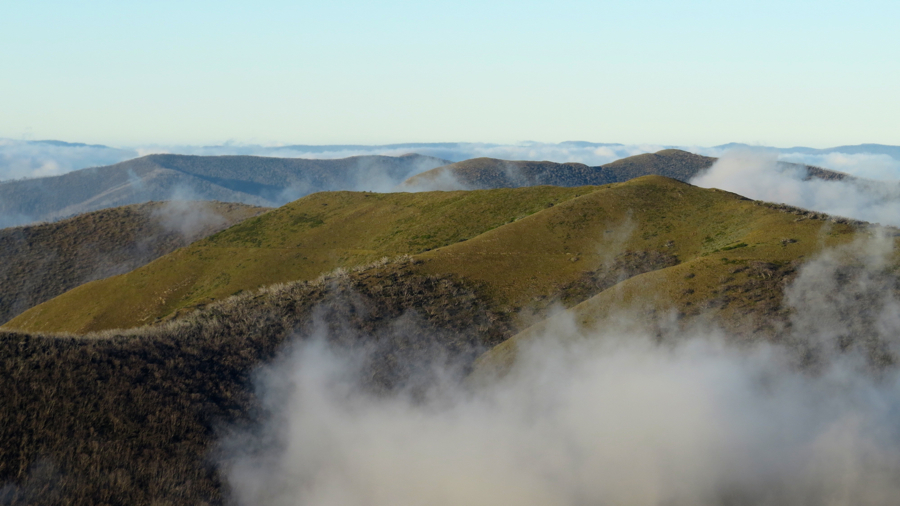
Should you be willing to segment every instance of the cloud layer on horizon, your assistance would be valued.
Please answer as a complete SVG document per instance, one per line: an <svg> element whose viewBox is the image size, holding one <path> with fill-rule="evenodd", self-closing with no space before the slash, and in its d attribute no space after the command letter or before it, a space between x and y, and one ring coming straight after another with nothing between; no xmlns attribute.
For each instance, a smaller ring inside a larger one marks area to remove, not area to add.
<svg viewBox="0 0 900 506"><path fill-rule="evenodd" d="M125 148L46 141L26 141L0 138L0 181L13 179L52 176L88 167L108 165L149 154L164 153L209 156L232 155L246 155L297 158L342 158L351 156L379 154L396 156L412 152L446 159L454 162L477 157L489 157L510 160L545 160L559 163L574 162L595 166L605 164L626 157L673 147L655 144L628 145L581 142L545 143L537 142L525 142L514 144L468 143L417 143L376 146L350 145L318 146L269 146L245 144L226 144L214 146L177 145L173 146L153 145ZM849 173L861 177L879 180L900 180L900 159L884 154L831 152L825 153L757 148L775 153L779 160L807 164ZM728 147L683 146L682 149L704 155L718 157L729 151Z"/></svg>
<svg viewBox="0 0 900 506"><path fill-rule="evenodd" d="M727 190L752 199L786 204L832 215L887 225L900 226L900 186L894 173L888 163L875 166L860 162L870 158L859 155L849 155L841 157L847 161L842 167L855 176L880 174L887 180L893 179L892 185L881 181L847 179L838 181L806 178L806 171L800 167L780 163L777 153L765 150L735 149L723 153L711 168L689 181L697 186Z"/></svg>

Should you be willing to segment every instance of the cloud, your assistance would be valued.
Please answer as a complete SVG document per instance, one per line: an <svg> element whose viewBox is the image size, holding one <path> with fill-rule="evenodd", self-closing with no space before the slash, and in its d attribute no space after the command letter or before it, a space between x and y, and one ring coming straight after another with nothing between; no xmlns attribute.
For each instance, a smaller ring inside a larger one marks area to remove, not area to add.
<svg viewBox="0 0 900 506"><path fill-rule="evenodd" d="M599 330L581 330L574 321L558 317L542 336L522 344L512 371L501 378L473 385L443 382L428 392L373 393L360 385L364 354L330 347L320 330L257 375L262 404L271 415L262 427L232 433L223 444L229 456L224 468L237 504L303 505L614 504L651 505L787 504L796 505L891 505L900 492L900 434L895 425L900 402L900 377L895 367L872 372L873 363L855 348L843 346L823 313L852 311L868 303L852 296L885 287L877 281L882 264L865 262L892 254L892 241L878 236L822 254L804 267L787 295L799 324L784 344L742 343L716 330L666 328L662 338L641 331L641 324L623 313ZM857 276L851 276L848 296L821 300L814 294L843 274L847 254L859 262ZM799 341L827 345L817 368L798 367ZM872 337L897 342L896 328L887 326L871 335L855 335L861 343ZM896 299L882 298L878 312L899 314Z"/></svg>
<svg viewBox="0 0 900 506"><path fill-rule="evenodd" d="M166 232L170 231L179 233L188 243L198 239L213 231L224 229L228 223L227 219L215 211L213 205L202 201L190 200L190 194L180 195L176 194L174 198L163 202L161 206L153 211L151 216L162 228Z"/></svg>
<svg viewBox="0 0 900 506"><path fill-rule="evenodd" d="M847 173L862 178L884 181L900 181L900 161L885 154L875 154L863 153L851 154L836 152L823 154L785 153L780 154L779 159L783 161L828 168L834 170Z"/></svg>
<svg viewBox="0 0 900 506"><path fill-rule="evenodd" d="M82 168L114 164L137 156L137 152L132 150L80 144L74 144L51 141L21 141L9 139L0 139L0 180L54 176Z"/></svg>
<svg viewBox="0 0 900 506"><path fill-rule="evenodd" d="M889 184L860 180L829 181L818 179L805 179L806 175L804 168L779 163L778 154L772 151L762 150L738 149L726 151L709 170L691 180L692 184L703 187L724 189L754 199L788 204L829 214L893 226L900 226L900 184L895 181Z"/></svg>

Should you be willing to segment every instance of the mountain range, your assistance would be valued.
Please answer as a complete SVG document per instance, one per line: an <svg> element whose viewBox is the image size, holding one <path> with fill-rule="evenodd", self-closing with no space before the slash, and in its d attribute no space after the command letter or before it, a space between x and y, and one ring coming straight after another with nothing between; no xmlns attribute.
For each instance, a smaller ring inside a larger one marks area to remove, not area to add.
<svg viewBox="0 0 900 506"><path fill-rule="evenodd" d="M568 186L599 185L627 181L634 178L649 175L659 175L687 182L713 165L717 159L674 149L667 149L653 153L647 153L624 158L601 166L593 167L576 163L557 163L546 161L512 161L489 158L475 158L436 168L411 177L402 183L397 189L420 191L485 189L542 185ZM846 174L816 167L780 162L782 168L797 168L805 172L807 178L815 178L827 180L840 180L852 177Z"/></svg>
<svg viewBox="0 0 900 506"><path fill-rule="evenodd" d="M686 182L712 165L716 159L673 149L629 157L598 167L569 163L500 160L492 158L478 158L450 164L448 160L413 154L395 157L383 156L362 156L339 159L311 159L228 156L151 155L108 166L80 170L57 176L5 182L0 183L0 227L58 219L94 210L156 200L211 200L274 207L311 193L340 190L373 191L409 191L500 188L547 184L562 186L598 185L624 181L644 175L662 175ZM808 176L839 180L847 175L819 168L807 167Z"/></svg>
<svg viewBox="0 0 900 506"><path fill-rule="evenodd" d="M816 371L820 343L799 333L797 282L829 282L805 288L813 297L840 295L841 307L824 306L811 317L827 324L836 349L859 352L860 365L876 372L900 360L882 339L887 303L900 297L900 259L867 252L873 240L892 252L898 240L895 229L876 231L866 223L687 184L716 160L670 148L598 166L478 158L457 163L416 155L314 161L260 158L157 155L53 178L46 188L64 201L39 200L42 179L0 184L5 196L20 197L18 210L53 216L134 198L143 190L230 195L265 203L300 197L274 209L227 203L154 202L94 211L61 221L0 230L0 309L10 318L0 328L0 489L0 502L14 504L225 504L231 501L226 475L230 460L221 438L235 427L256 427L273 415L253 384L260 367L276 360L299 342L322 341L334 349L360 354L360 388L382 399L398 390L418 397L434 384L451 380L473 388L501 377L515 365L522 346L563 325L583 333L613 324L624 315L663 342L667 329L717 328L738 344L777 343L790 351L797 368ZM401 188L402 192L347 191L364 176L384 177L364 189ZM847 179L848 175L803 165L808 178ZM332 184L343 191L311 191ZM817 264L823 257L833 264L828 270Z"/></svg>
<svg viewBox="0 0 900 506"><path fill-rule="evenodd" d="M155 200L212 200L262 206L276 206L314 192L333 190L386 190L413 174L446 164L446 160L412 154L398 157L378 156L364 156L327 160L244 156L220 156L150 155L108 166L83 169L58 176L0 182L0 227L58 219L95 210Z"/></svg>

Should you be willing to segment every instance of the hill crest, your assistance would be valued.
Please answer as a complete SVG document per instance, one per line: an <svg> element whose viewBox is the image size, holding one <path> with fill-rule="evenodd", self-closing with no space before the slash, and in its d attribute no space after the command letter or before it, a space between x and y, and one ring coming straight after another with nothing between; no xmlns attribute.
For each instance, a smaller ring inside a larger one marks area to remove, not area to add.
<svg viewBox="0 0 900 506"><path fill-rule="evenodd" d="M440 191L482 189L544 185L570 186L599 185L621 182L648 175L659 175L686 182L710 168L717 159L700 155L677 149L665 149L654 153L646 153L620 159L602 166L592 167L577 163L558 163L546 161L511 161L488 158L471 159L440 167L416 175L406 180L399 188L408 191ZM844 179L852 176L812 166L800 166L806 170L807 177L826 179ZM796 166L796 164L781 163L786 166Z"/></svg>

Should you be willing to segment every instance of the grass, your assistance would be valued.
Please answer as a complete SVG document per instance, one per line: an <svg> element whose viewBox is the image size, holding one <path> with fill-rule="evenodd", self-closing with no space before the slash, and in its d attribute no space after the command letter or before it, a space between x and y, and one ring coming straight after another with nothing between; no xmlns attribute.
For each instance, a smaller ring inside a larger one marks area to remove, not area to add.
<svg viewBox="0 0 900 506"><path fill-rule="evenodd" d="M695 221L681 215L678 221L684 227L675 227L665 237L682 246L676 249L680 263L639 273L599 292L549 320L541 320L479 358L477 369L480 374L508 368L515 359L517 347L523 342L544 334L558 322L571 319L586 332L604 325L615 314L630 314L637 320L649 324L661 318L675 317L684 328L697 323L713 322L733 335L746 339L779 340L785 330L789 313L782 300L784 289L796 276L799 266L824 248L847 244L866 231L864 224L797 209L748 200L726 194L716 204L708 207L711 216L697 215Z"/></svg>
<svg viewBox="0 0 900 506"><path fill-rule="evenodd" d="M767 260L792 260L822 246L818 238L824 220L795 221L795 215L761 205L731 193L699 188L658 176L649 176L603 187L467 241L421 255L426 270L433 273L448 272L484 283L498 300L515 308L526 306L536 297L551 298L560 287L615 264L616 256L626 251L655 255L672 256L682 263L705 256L718 255L717 250L742 243L749 245L727 251L734 258L761 258ZM825 243L848 240L856 229L852 224L829 223L831 233ZM780 242L783 236L797 237L797 242L786 247Z"/></svg>
<svg viewBox="0 0 900 506"><path fill-rule="evenodd" d="M382 194L355 192L338 192L314 194L238 225L126 274L87 284L23 313L3 327L28 331L81 333L105 329L135 327L177 315L241 291L250 290L275 283L314 278L336 268L365 264L383 256L420 253L467 240L480 234L596 189L592 187L584 188L535 187L518 189L468 192L442 192L407 194Z"/></svg>
<svg viewBox="0 0 900 506"><path fill-rule="evenodd" d="M309 279L338 267L353 267L386 255L412 254L423 260L421 272L431 275L451 274L480 284L492 298L512 312L526 311L538 314L554 302L573 303L572 292L591 293L574 287L592 278L627 277L645 270L633 265L613 274L600 272L625 251L642 254L646 260L662 255L680 264L704 257L743 261L790 262L827 244L848 240L857 227L853 223L825 221L824 216L791 208L766 206L728 192L702 189L659 176L650 176L602 187L559 188L549 187L407 194L381 194L342 192L316 194L238 225L127 274L87 284L28 311L7 324L5 328L31 331L80 333L105 329L134 327L177 316L233 294L280 282ZM822 240L820 230L827 222L829 233ZM716 280L726 264L712 263L717 266Z"/></svg>

